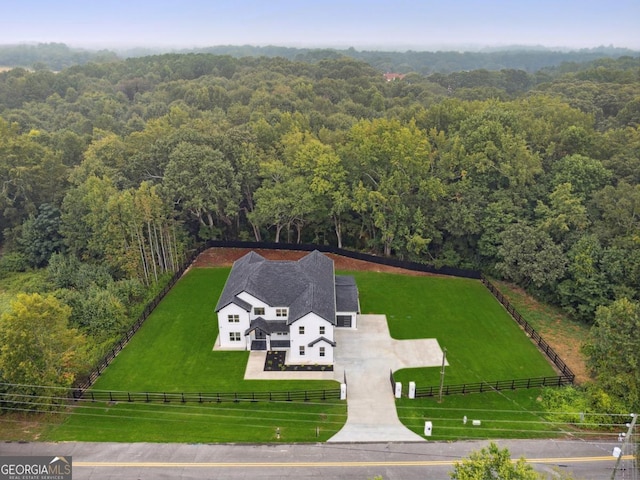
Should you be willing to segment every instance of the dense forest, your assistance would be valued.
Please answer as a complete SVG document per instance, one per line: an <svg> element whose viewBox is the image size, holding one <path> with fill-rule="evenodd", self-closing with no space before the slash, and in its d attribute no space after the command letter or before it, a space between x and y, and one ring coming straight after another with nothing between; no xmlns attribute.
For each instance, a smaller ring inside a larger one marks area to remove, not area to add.
<svg viewBox="0 0 640 480"><path fill-rule="evenodd" d="M92 62L102 62L170 53L204 53L237 58L250 57L278 57L290 60L311 63L345 57L362 61L383 72L418 73L422 74L443 73L483 69L493 71L507 69L521 70L531 73L550 68L561 68L568 64L572 68L580 64L604 58L617 58L623 56L640 57L640 52L623 48L603 47L575 50L552 49L543 47L507 47L498 49L425 51L390 51L323 48L300 48L276 46L226 45L188 49L172 50L157 48L132 48L115 51L73 48L61 43L40 43L34 44L0 45L0 67L21 67L35 69L45 68L57 71L76 65L82 65Z"/></svg>
<svg viewBox="0 0 640 480"><path fill-rule="evenodd" d="M610 344L590 345L591 364L600 382L627 405L639 407L638 338L640 305L640 59L629 56L538 70L486 69L424 75L415 71L390 82L373 66L344 55L312 61L203 54L159 55L72 66L61 71L14 69L0 73L0 229L2 233L1 273L45 268L47 281L36 294L51 302L94 356L124 328L147 291L178 266L188 250L206 239L239 239L328 244L431 264L480 269L489 275L511 281L589 325ZM635 342L612 356L617 334ZM9 365L0 353L0 376L9 377ZM33 310L34 297L22 297L24 311ZM20 324L17 309L10 325Z"/></svg>

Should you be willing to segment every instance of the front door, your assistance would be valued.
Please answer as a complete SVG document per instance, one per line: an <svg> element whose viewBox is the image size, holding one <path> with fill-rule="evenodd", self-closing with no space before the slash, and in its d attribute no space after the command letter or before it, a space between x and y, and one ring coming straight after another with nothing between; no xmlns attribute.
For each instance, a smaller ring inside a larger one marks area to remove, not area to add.
<svg viewBox="0 0 640 480"><path fill-rule="evenodd" d="M260 340L265 340L266 338L266 334L262 331L260 329L256 329L255 332L255 339Z"/></svg>

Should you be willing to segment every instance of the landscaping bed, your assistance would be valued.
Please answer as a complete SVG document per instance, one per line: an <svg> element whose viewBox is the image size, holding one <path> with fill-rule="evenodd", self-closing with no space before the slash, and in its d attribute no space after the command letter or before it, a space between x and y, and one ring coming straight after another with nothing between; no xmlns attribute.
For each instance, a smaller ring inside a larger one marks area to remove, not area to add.
<svg viewBox="0 0 640 480"><path fill-rule="evenodd" d="M333 365L316 365L312 364L300 365L289 365L285 364L286 356L286 351L268 351L265 360L264 371L333 371Z"/></svg>

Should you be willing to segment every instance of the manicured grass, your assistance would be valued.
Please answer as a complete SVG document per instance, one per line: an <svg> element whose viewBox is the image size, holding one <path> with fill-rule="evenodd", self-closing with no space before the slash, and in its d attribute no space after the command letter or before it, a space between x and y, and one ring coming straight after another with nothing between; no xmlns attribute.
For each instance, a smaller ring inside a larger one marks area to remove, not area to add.
<svg viewBox="0 0 640 480"><path fill-rule="evenodd" d="M202 443L215 442L306 442L325 441L336 433L343 426L346 419L346 402L334 401L320 402L294 402L222 403L218 404L178 403L162 404L128 403L108 404L100 402L85 404L76 408L60 426L53 428L40 439L54 441L90 441ZM276 428L280 429L280 439L276 439Z"/></svg>
<svg viewBox="0 0 640 480"><path fill-rule="evenodd" d="M218 330L217 318L214 308L229 272L228 268L193 269L181 279L155 310L152 315L96 383L93 388L103 390L173 392L228 392L338 388L338 383L331 381L247 381L243 379L249 352L245 351L212 351Z"/></svg>
<svg viewBox="0 0 640 480"><path fill-rule="evenodd" d="M557 375L543 355L484 286L479 281L457 278L416 277L365 272L355 272L361 296L361 307L364 313L386 313L391 335L396 339L436 338L441 347L446 347L448 365L445 369L445 384L456 384ZM533 438L554 436L560 427L544 420L538 400L540 389L446 396L441 404L435 398L413 399L403 398L396 401L398 415L402 423L416 433L423 435L425 419L434 422L432 440L451 440L467 438ZM440 382L440 367L407 369L394 372L394 379L405 384L405 393L409 381L415 381L418 387L436 385ZM481 426L472 426L473 418L481 421ZM469 422L464 426L462 420L466 414Z"/></svg>
<svg viewBox="0 0 640 480"><path fill-rule="evenodd" d="M93 389L141 392L246 392L336 389L340 386L335 381L247 381L243 379L248 357L247 351L229 352L212 351L218 328L214 307L229 272L228 268L193 269L180 280L96 383ZM280 427L283 441L313 441L327 439L341 428L346 420L346 401L317 402L186 404L144 404L122 403L115 405L92 403L79 405L59 428L52 429L46 436L49 440L122 441L271 441L276 427ZM320 436L316 438L316 427L320 427Z"/></svg>
<svg viewBox="0 0 640 480"><path fill-rule="evenodd" d="M546 418L539 401L540 388L514 391L494 392L478 394L445 396L440 404L437 398L411 400L407 398L397 400L398 417L405 425L417 434L423 435L425 421L431 421L433 425L431 440L448 441L466 439L525 438L548 438L558 436L570 429L561 424L552 423ZM480 425L474 426L472 420L480 420ZM466 415L467 423L462 422Z"/></svg>
<svg viewBox="0 0 640 480"><path fill-rule="evenodd" d="M442 348L447 348L446 384L454 384L548 376L556 375L551 365L480 281L458 278L418 277L357 271L355 275L359 288L363 313L383 313L387 315L391 336L398 339L436 338ZM440 380L440 367L402 370L396 373L396 379L403 382L414 381L420 386L438 385Z"/></svg>

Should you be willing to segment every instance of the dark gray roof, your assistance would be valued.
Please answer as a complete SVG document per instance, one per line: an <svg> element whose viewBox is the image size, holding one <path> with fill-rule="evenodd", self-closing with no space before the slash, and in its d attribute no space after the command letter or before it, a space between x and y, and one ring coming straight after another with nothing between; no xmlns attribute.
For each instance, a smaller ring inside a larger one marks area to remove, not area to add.
<svg viewBox="0 0 640 480"><path fill-rule="evenodd" d="M277 332L285 333L289 333L289 328L286 321L268 321L262 318L263 317L259 317L251 321L250 328L246 330L244 334L247 335L253 330L258 329L265 333L270 335Z"/></svg>
<svg viewBox="0 0 640 480"><path fill-rule="evenodd" d="M323 341L334 347L336 346L336 343L327 339L327 338L324 337L322 336L309 343L308 345L309 347L313 347L316 344L322 341Z"/></svg>
<svg viewBox="0 0 640 480"><path fill-rule="evenodd" d="M226 306L230 303L234 303L242 308L246 311L251 311L252 307L249 303L236 296L234 296L227 304L223 305L219 305L216 309L216 311L217 311Z"/></svg>
<svg viewBox="0 0 640 480"><path fill-rule="evenodd" d="M335 276L336 310L340 312L359 312L358 292L354 276Z"/></svg>
<svg viewBox="0 0 640 480"><path fill-rule="evenodd" d="M313 312L335 325L335 311L336 304L333 261L318 251L314 251L297 261L270 261L252 251L236 261L233 266L216 307L216 311L235 301L235 297L244 291L272 306L289 307L288 323L292 323L308 313Z"/></svg>

